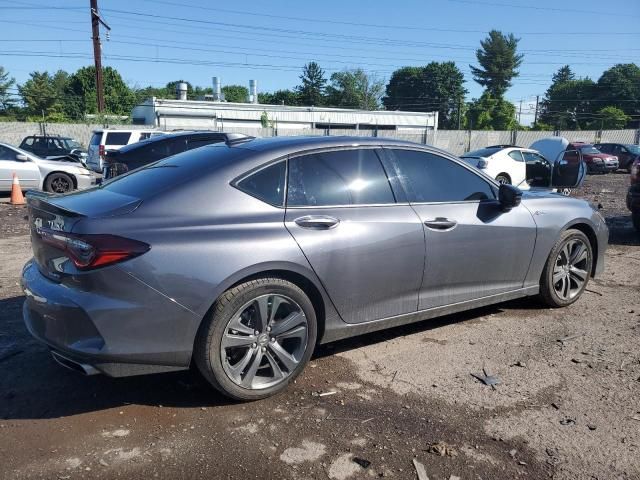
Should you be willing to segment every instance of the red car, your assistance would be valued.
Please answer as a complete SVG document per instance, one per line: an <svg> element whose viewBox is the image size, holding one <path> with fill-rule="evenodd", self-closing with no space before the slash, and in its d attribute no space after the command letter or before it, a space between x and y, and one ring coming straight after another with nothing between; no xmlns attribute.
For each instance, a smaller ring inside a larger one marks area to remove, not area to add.
<svg viewBox="0 0 640 480"><path fill-rule="evenodd" d="M581 142L573 142L568 145L567 150L579 150L587 167L587 173L594 173L598 172L603 173L607 173L618 170L619 166L618 157L604 153L600 151L592 144Z"/></svg>
<svg viewBox="0 0 640 480"><path fill-rule="evenodd" d="M630 170L631 185L628 191L627 198L627 206L632 213L633 224L636 230L640 233L640 158L637 158L633 163Z"/></svg>

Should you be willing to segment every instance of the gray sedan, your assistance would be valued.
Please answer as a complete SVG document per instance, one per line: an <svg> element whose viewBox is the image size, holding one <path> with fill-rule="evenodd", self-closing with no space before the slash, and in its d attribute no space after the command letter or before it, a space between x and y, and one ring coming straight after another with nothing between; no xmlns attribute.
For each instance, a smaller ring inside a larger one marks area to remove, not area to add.
<svg viewBox="0 0 640 480"><path fill-rule="evenodd" d="M563 308L579 299L591 277L602 271L608 231L603 219L587 202L553 193L550 187L574 187L584 179L584 164L557 165L547 186L523 193L511 185L500 185L455 157L431 147L379 138L296 137L229 141L176 155L129 173L92 190L61 196L31 193L28 200L34 258L23 268L22 283L26 298L23 311L28 331L50 347L59 363L82 372L120 376L185 369L194 364L218 391L235 399L248 400L269 396L284 389L303 369L317 344L521 297L538 295L543 304Z"/></svg>

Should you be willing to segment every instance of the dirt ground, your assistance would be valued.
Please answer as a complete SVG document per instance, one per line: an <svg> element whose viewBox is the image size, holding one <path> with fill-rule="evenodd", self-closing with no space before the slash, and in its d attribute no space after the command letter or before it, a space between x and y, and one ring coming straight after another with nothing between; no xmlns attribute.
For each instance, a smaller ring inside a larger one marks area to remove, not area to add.
<svg viewBox="0 0 640 480"><path fill-rule="evenodd" d="M511 302L369 335L320 347L308 368L286 392L273 398L249 404L232 404L211 390L190 372L121 379L100 376L84 377L55 365L44 347L30 338L20 318L23 299L18 283L20 268L30 255L24 209L0 204L0 428L0 478L212 478L353 479L382 477L416 479L414 459L420 462L431 480L462 479L640 479L640 237L633 232L624 200L629 175L589 176L584 187L573 194L600 204L612 231L605 274L591 282L581 301L563 310L545 309L531 299ZM483 368L502 382L494 389L482 384L470 374L481 374Z"/></svg>

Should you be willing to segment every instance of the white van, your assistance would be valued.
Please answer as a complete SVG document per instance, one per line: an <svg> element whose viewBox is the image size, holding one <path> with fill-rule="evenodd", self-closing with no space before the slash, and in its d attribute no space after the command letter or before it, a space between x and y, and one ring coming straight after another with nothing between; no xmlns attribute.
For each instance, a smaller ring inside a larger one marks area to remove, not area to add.
<svg viewBox="0 0 640 480"><path fill-rule="evenodd" d="M103 160L106 150L117 150L124 146L155 136L164 134L164 132L153 130L131 129L103 129L94 131L89 144L87 156L87 168L102 174Z"/></svg>

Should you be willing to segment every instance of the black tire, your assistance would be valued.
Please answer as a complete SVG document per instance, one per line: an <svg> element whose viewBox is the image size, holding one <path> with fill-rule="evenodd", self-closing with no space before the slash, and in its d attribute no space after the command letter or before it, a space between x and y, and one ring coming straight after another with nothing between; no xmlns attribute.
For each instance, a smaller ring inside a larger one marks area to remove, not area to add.
<svg viewBox="0 0 640 480"><path fill-rule="evenodd" d="M541 277L539 298L550 307L565 307L573 303L578 300L586 288L591 274L593 262L593 248L588 238L582 231L572 229L563 232L551 251L544 268ZM586 278L582 286L573 297L565 299L560 296L556 291L553 281L554 268L560 253L566 244L574 240L579 240L586 246L587 252L587 256L583 270L587 272Z"/></svg>
<svg viewBox="0 0 640 480"><path fill-rule="evenodd" d="M496 176L496 181L501 184L506 184L511 185L511 179L509 175L505 173L501 173Z"/></svg>
<svg viewBox="0 0 640 480"><path fill-rule="evenodd" d="M640 232L640 211L636 211L638 212L632 212L632 222L634 227L639 234Z"/></svg>
<svg viewBox="0 0 640 480"><path fill-rule="evenodd" d="M262 399L281 392L301 373L314 351L317 337L317 321L313 305L304 291L294 284L281 278L264 277L252 280L236 286L226 291L216 302L200 327L194 347L194 362L205 379L216 389L224 395L235 400L246 401ZM232 318L242 307L253 299L267 294L285 296L296 302L306 316L307 328L307 340L304 352L297 366L279 383L269 387L257 389L245 388L235 383L226 373L221 358L222 338L228 328L228 324Z"/></svg>
<svg viewBox="0 0 640 480"><path fill-rule="evenodd" d="M74 183L72 179L69 175L60 172L56 172L51 174L46 178L44 187L45 191L53 193L68 193L74 189Z"/></svg>

